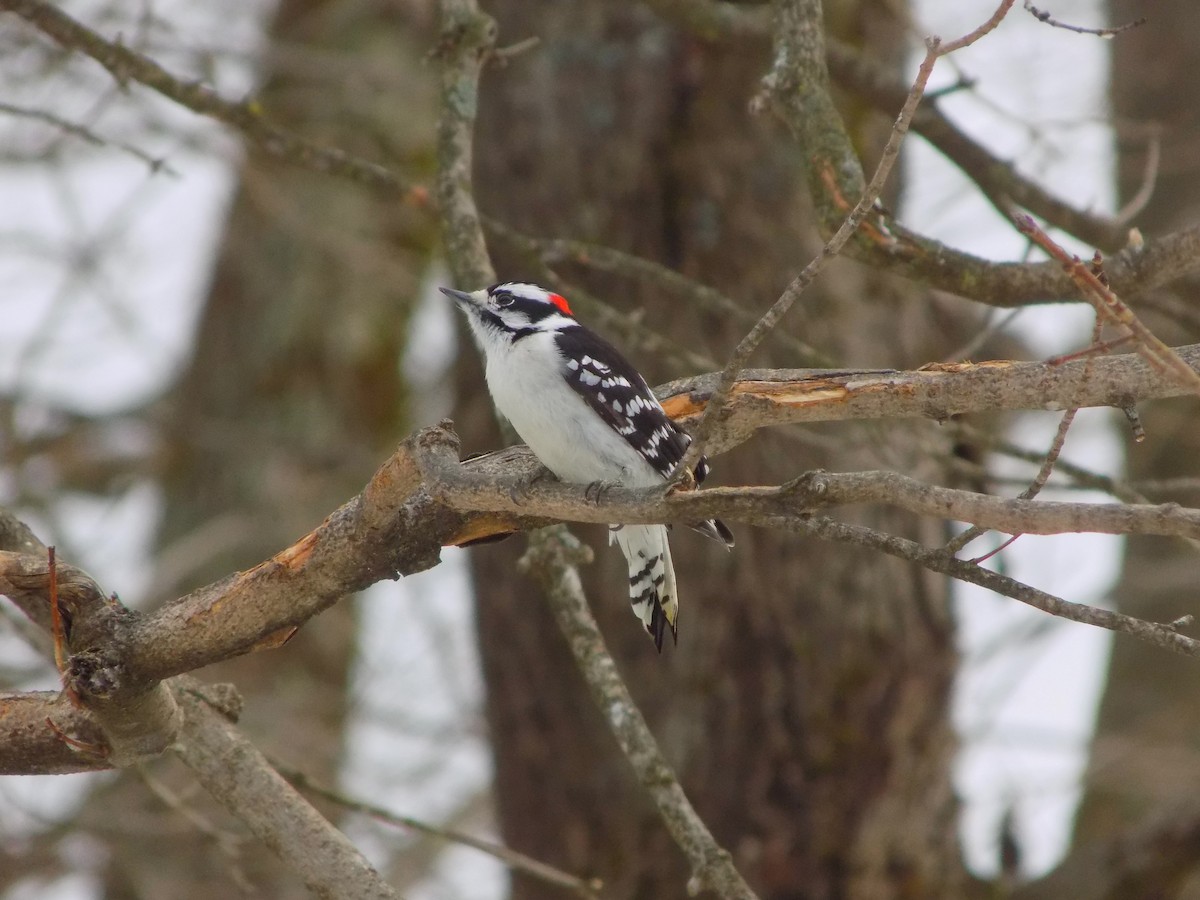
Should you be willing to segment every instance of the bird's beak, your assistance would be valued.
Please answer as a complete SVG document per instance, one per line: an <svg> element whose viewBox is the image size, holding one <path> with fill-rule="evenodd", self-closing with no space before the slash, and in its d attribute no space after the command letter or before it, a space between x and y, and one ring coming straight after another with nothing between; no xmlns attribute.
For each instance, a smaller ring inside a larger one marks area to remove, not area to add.
<svg viewBox="0 0 1200 900"><path fill-rule="evenodd" d="M454 300L465 309L470 309L476 306L475 300L471 293L465 292L450 288L440 287L439 290L444 294Z"/></svg>

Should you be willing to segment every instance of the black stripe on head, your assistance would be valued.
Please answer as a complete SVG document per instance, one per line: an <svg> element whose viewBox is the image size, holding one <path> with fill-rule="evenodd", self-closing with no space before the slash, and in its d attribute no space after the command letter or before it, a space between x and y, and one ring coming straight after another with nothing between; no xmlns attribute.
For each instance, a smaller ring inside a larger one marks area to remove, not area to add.
<svg viewBox="0 0 1200 900"><path fill-rule="evenodd" d="M556 307L549 303L523 297L514 297L513 303L507 308L526 317L531 325L536 325L543 320L553 315L559 315L560 311Z"/></svg>
<svg viewBox="0 0 1200 900"><path fill-rule="evenodd" d="M559 297L535 285L520 283L506 282L488 287L487 311L513 335L511 340L515 341L534 333L540 329L544 321L553 317L569 316L565 302Z"/></svg>

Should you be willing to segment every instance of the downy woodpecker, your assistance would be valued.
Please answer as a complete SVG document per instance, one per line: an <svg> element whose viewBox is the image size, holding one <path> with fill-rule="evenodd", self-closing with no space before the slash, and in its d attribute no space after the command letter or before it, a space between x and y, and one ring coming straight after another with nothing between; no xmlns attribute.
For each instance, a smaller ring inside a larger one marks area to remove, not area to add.
<svg viewBox="0 0 1200 900"><path fill-rule="evenodd" d="M584 484L600 483L634 487L662 485L684 454L691 438L668 417L640 374L613 345L577 322L565 298L536 285L513 282L471 292L440 288L465 312L473 335L484 355L488 388L495 405L546 468L563 481ZM610 542L618 545L627 559L632 608L661 652L666 627L677 640L678 596L666 525L609 525ZM731 548L734 542L728 527L714 518L689 526ZM702 456L693 473L698 484L708 474L708 463Z"/></svg>

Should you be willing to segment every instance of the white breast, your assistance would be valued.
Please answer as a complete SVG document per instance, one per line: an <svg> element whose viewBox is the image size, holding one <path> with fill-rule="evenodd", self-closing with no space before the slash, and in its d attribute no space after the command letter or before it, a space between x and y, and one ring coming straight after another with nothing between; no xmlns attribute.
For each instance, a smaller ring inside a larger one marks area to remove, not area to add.
<svg viewBox="0 0 1200 900"><path fill-rule="evenodd" d="M581 483L609 481L636 486L650 486L662 483L662 479L623 438L610 428L565 381L561 373L561 362L551 333L537 333L521 339L504 351L488 353L486 371L488 387L497 408L544 465L563 481Z"/></svg>

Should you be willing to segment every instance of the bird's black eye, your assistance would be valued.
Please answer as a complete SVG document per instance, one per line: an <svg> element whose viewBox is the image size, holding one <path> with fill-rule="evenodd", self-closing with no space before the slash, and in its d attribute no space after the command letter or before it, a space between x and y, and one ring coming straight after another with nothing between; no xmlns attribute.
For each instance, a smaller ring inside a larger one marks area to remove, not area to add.
<svg viewBox="0 0 1200 900"><path fill-rule="evenodd" d="M493 295L493 301L498 307L505 308L512 306L515 301L515 297L511 293L505 292L501 292Z"/></svg>

